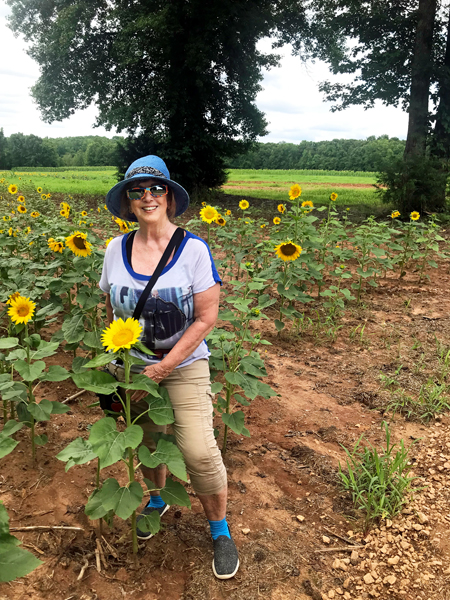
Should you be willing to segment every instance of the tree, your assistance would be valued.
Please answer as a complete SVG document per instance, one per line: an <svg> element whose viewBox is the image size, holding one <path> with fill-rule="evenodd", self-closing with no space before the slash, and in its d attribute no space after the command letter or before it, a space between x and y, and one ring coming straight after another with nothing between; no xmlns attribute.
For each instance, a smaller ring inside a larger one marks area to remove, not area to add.
<svg viewBox="0 0 450 600"><path fill-rule="evenodd" d="M58 157L54 145L50 140L41 138L34 135L25 135L21 133L17 133L11 135L8 139L8 162L11 168L22 166L37 167L55 167L58 163Z"/></svg>
<svg viewBox="0 0 450 600"><path fill-rule="evenodd" d="M10 25L14 32L23 34L31 44L29 53L41 66L41 75L32 92L46 122L65 119L77 109L85 108L94 102L99 110L98 125L127 132L132 139L131 147L137 139L145 139L165 158L172 173L189 189L198 186L216 186L224 181L224 158L243 152L257 137L266 134L266 120L255 104L255 96L260 89L261 69L276 64L275 56L257 51L256 44L260 38L270 35L285 23L298 28L304 19L300 0L168 0L144 0L140 2L63 0L7 0L12 9Z"/></svg>
<svg viewBox="0 0 450 600"><path fill-rule="evenodd" d="M3 128L0 128L0 169L9 169L9 165L7 149L7 139L4 135Z"/></svg>
<svg viewBox="0 0 450 600"><path fill-rule="evenodd" d="M360 104L367 108L372 107L377 99L388 105L402 105L409 113L408 135L403 164L407 180L419 164L423 164L426 150L429 175L439 179L440 194L420 193L420 202L433 209L443 209L445 204L445 183L448 170L448 155L450 135L450 52L446 53L449 43L450 3L446 0L310 0L308 5L310 18L308 34L294 37L295 52L306 58L320 58L328 63L333 74L353 74L353 81L347 84L324 82L320 87L328 101L336 102L333 110L341 110L351 105ZM414 197L414 187L408 186L408 203L418 202L419 196ZM441 160L434 141L439 139L440 151L447 155L447 165ZM431 115L427 112L430 93L435 106ZM435 122L434 129L428 129L429 118ZM397 184L401 186L402 174ZM439 165L435 160L439 157Z"/></svg>

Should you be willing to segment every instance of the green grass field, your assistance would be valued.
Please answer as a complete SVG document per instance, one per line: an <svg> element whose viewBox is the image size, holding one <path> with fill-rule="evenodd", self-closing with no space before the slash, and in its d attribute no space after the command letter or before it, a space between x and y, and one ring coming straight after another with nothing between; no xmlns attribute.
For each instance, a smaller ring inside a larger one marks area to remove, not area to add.
<svg viewBox="0 0 450 600"><path fill-rule="evenodd" d="M351 207L357 208L361 214L373 214L377 215L389 212L390 208L382 203L373 186L376 182L376 173L366 172L324 171L300 170L229 170L227 183L223 187L223 192L245 198L262 198L283 202L287 202L289 189L293 183L298 183L302 189L302 198L313 201L315 205L321 205L329 203L330 194L334 192L338 194L336 205L342 208Z"/></svg>
<svg viewBox="0 0 450 600"><path fill-rule="evenodd" d="M96 171L90 170L84 171L80 170L68 171L64 170L51 172L44 169L38 172L21 170L13 171L8 171L3 174L10 183L16 183L20 190L21 182L27 186L31 185L42 188L44 193L62 193L70 195L79 194L83 194L92 196L99 195L105 196L108 191L117 181L115 175L118 170L114 167L106 167L102 170Z"/></svg>
<svg viewBox="0 0 450 600"><path fill-rule="evenodd" d="M358 212L378 214L388 213L391 207L382 204L373 185L376 181L376 174L368 172L318 171L310 170L245 170L229 169L227 182L222 189L224 193L248 199L266 199L282 202L288 201L288 191L292 184L297 183L302 187L302 198L313 201L315 205L327 204L330 195L333 191L338 194L337 206L358 208ZM42 188L44 193L60 193L71 195L105 196L108 190L116 183L116 167L105 167L101 170L88 170L32 171L20 170L2 173L10 183L15 183L20 187L30 186Z"/></svg>

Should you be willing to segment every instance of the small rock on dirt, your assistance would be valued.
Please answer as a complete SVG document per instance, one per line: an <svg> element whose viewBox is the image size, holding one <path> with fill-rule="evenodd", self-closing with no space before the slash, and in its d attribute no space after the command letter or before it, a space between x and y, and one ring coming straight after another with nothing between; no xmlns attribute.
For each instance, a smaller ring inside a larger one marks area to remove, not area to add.
<svg viewBox="0 0 450 600"><path fill-rule="evenodd" d="M301 515L297 515L296 517L299 522L303 522L305 519L305 517Z"/></svg>
<svg viewBox="0 0 450 600"><path fill-rule="evenodd" d="M368 584L372 584L374 581L374 579L370 573L366 573L363 578L365 583Z"/></svg>
<svg viewBox="0 0 450 600"><path fill-rule="evenodd" d="M244 535L248 535L250 533L250 529L248 528L244 528L243 527L242 532Z"/></svg>
<svg viewBox="0 0 450 600"><path fill-rule="evenodd" d="M326 544L330 544L331 541L330 538L324 535L322 538L322 541Z"/></svg>

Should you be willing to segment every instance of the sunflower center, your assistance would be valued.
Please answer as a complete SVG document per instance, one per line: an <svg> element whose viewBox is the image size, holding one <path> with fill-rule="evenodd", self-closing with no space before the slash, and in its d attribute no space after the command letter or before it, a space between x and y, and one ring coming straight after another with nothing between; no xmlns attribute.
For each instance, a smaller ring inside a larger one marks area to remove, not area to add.
<svg viewBox="0 0 450 600"><path fill-rule="evenodd" d="M29 307L26 305L22 305L17 308L17 314L21 317L26 317L29 313Z"/></svg>
<svg viewBox="0 0 450 600"><path fill-rule="evenodd" d="M134 338L134 332L129 329L122 329L114 334L112 338L112 342L114 346L119 347L124 346L130 343Z"/></svg>
<svg viewBox="0 0 450 600"><path fill-rule="evenodd" d="M86 242L83 238L79 236L75 236L72 241L77 249L82 250L86 250L87 246L86 247Z"/></svg>
<svg viewBox="0 0 450 600"><path fill-rule="evenodd" d="M208 218L213 218L214 216L214 211L210 210L206 210L205 213L205 217Z"/></svg>
<svg viewBox="0 0 450 600"><path fill-rule="evenodd" d="M295 245L291 243L287 243L289 244L284 244L281 246L281 250L282 252L285 256L289 256L294 255L297 249Z"/></svg>

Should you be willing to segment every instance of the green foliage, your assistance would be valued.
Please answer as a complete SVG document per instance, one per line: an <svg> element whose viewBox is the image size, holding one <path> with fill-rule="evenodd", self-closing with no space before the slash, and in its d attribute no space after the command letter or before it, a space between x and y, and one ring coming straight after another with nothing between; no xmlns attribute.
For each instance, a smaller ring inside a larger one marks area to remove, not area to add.
<svg viewBox="0 0 450 600"><path fill-rule="evenodd" d="M387 423L383 422L386 439L386 446L380 450L371 445L363 447L361 442L364 436L361 436L351 451L344 447L347 456L346 463L347 472L339 464L339 475L344 489L350 492L355 506L364 512L366 530L373 521L395 516L408 501L411 491L411 486L414 478L409 476L412 467L409 463L409 453L411 446L405 448L402 439L397 450L397 445L390 442L390 432Z"/></svg>
<svg viewBox="0 0 450 600"><path fill-rule="evenodd" d="M343 171L361 172L362 177L368 171L377 171L394 160L401 158L404 152L405 142L396 138L390 138L387 134L378 137L370 136L366 140L346 139L337 139L317 142L303 141L298 144L284 142L272 143L258 143L248 152L227 161L227 167L234 169L256 169L255 179L259 179L259 174L264 170L315 170L317 175L332 176L336 174L328 171L335 171L338 176Z"/></svg>
<svg viewBox="0 0 450 600"><path fill-rule="evenodd" d="M19 547L21 543L17 538L9 533L9 518L5 507L0 501L0 582L8 582L20 577L23 577L43 563L39 560L30 552Z"/></svg>
<svg viewBox="0 0 450 600"><path fill-rule="evenodd" d="M188 3L179 0L167 6L153 0L144 4L136 3L123 8L119 2L104 3L99 0L90 3L74 2L62 11L55 0L45 4L38 0L28 4L13 0L8 0L12 9L11 28L25 36L41 69L41 75L33 90L33 95L40 108L45 121L63 120L76 109L94 102L99 110L98 123L131 134L125 149L127 166L131 157L142 156L141 147L154 148L166 160L173 178L192 191L197 187L213 187L224 181L223 158L243 151L259 136L264 135L266 123L254 101L260 89L261 69L275 64L275 57L257 50L257 42L274 31L287 18L298 25L303 19L303 10L297 5L279 5L271 0L236 2L216 0L206 5L198 0ZM143 132L139 139L133 137L137 131ZM142 82L147 92L142 95Z"/></svg>
<svg viewBox="0 0 450 600"><path fill-rule="evenodd" d="M424 210L442 212L447 208L445 193L442 197L441 190L446 188L448 172L442 169L441 163L433 158L416 157L406 160L400 159L385 167L383 171L377 178L378 190L383 202L396 206L401 212L406 213L413 211L423 212Z"/></svg>

